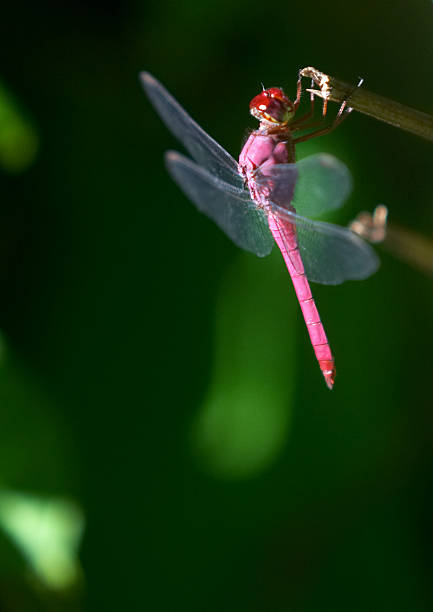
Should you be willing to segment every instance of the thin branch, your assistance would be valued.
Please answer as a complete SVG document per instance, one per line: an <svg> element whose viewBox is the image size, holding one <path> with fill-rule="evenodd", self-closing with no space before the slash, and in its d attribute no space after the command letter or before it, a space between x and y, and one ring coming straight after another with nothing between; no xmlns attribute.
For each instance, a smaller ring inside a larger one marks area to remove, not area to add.
<svg viewBox="0 0 433 612"><path fill-rule="evenodd" d="M429 140L433 142L433 116L427 114L411 108L371 92L362 87L346 83L322 72L313 67L307 67L300 70L300 77L311 78L319 88L306 90L324 99L325 103L329 100L342 103L347 100L347 105L360 112Z"/></svg>
<svg viewBox="0 0 433 612"><path fill-rule="evenodd" d="M413 231L399 226L393 223L388 225L387 221L388 211L384 205L378 205L372 214L365 212L361 212L349 225L350 229L365 239L373 243L381 243L385 249L392 253L396 257L429 275L433 277L433 241Z"/></svg>

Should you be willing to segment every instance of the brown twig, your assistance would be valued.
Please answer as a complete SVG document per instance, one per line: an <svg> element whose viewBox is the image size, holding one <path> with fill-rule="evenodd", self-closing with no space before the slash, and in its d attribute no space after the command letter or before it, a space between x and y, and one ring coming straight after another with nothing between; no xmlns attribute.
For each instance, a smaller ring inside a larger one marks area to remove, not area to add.
<svg viewBox="0 0 433 612"><path fill-rule="evenodd" d="M306 67L299 71L300 77L311 78L319 88L306 90L322 98L327 104L328 100L343 103L346 99L348 106L360 112L429 140L433 141L433 116L427 114L411 108L371 92L362 87L355 87L320 71L313 67Z"/></svg>
<svg viewBox="0 0 433 612"><path fill-rule="evenodd" d="M361 212L349 225L350 229L365 239L373 243L381 243L383 247L395 256L416 268L433 277L433 240L430 240L413 231L399 226L393 223L388 225L387 221L388 211L384 205L378 205L372 214L365 212Z"/></svg>

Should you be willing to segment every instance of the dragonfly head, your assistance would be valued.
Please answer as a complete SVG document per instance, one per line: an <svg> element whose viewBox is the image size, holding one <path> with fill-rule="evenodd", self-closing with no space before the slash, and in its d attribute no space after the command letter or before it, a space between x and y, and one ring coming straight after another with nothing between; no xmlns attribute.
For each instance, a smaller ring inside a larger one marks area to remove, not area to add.
<svg viewBox="0 0 433 612"><path fill-rule="evenodd" d="M261 122L271 125L286 125L292 118L295 112L295 109L293 104L280 88L272 87L274 88L265 89L251 100L250 105L250 113Z"/></svg>

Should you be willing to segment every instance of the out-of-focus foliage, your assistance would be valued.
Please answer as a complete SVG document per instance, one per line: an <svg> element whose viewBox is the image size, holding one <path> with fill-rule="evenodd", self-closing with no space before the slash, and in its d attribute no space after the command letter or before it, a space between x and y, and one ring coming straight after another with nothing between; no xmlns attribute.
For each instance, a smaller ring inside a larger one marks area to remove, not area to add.
<svg viewBox="0 0 433 612"><path fill-rule="evenodd" d="M38 144L38 139L35 128L30 121L19 108L16 102L4 85L0 81L0 165L6 170L13 172L19 172L26 169L33 161L36 155Z"/></svg>
<svg viewBox="0 0 433 612"><path fill-rule="evenodd" d="M77 580L79 576L79 569L77 557L77 550L80 542L83 529L83 520L82 513L76 505L66 500L43 498L0 489L0 526L8 535L23 555L34 573L44 586L53 589L61 589L70 588Z"/></svg>
<svg viewBox="0 0 433 612"><path fill-rule="evenodd" d="M250 256L241 255L228 272L216 306L215 317L215 362L207 393L193 429L193 445L198 450L200 463L222 478L237 479L255 475L269 466L287 443L292 411L290 400L293 390L296 373L296 363L294 350L295 338L289 331L295 320L294 314L289 311L284 271L278 257L272 257L270 262L261 266Z"/></svg>
<svg viewBox="0 0 433 612"><path fill-rule="evenodd" d="M7 94L8 121L1 120L0 142L0 323L6 348L0 367L0 480L2 491L19 492L20 500L73 500L82 510L86 529L80 553L83 581L66 589L48 589L29 567L34 515L18 531L21 543L0 529L0 607L3 612L101 610L331 612L381 610L424 612L433 609L431 535L433 461L431 367L433 286L428 279L379 250L383 266L371 280L334 287L312 287L337 362L337 380L331 393L323 383L284 265L277 253L264 261L240 254L213 224L190 205L167 176L162 159L163 151L179 146L162 125L139 87L138 72L146 68L156 75L204 128L236 157L253 122L247 105L263 84L281 86L294 97L298 68L310 64L349 81L364 77L366 88L427 112L431 110L432 4L382 3L305 2L264 5L261 1L190 2L51 3L47 6L7 3L0 19L1 81L19 105ZM332 134L299 146L298 157L325 150L347 163L354 177L354 190L345 208L332 219L344 224L359 212L385 202L392 221L426 235L432 235L431 178L432 144L354 113ZM33 121L43 146L30 166L34 154ZM21 515L13 509L8 516L15 525Z"/></svg>

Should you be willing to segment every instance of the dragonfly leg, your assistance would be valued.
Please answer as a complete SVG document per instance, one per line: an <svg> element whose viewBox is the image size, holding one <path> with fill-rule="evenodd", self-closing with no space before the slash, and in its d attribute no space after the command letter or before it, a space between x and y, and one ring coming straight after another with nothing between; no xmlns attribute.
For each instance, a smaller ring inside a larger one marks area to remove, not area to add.
<svg viewBox="0 0 433 612"><path fill-rule="evenodd" d="M334 130L353 110L348 104L348 103L355 90L362 85L364 79L360 78L357 85L353 87L352 91L348 95L341 104L337 114L332 124L319 130L317 130L293 140L294 144L307 141L308 140L328 133ZM323 116L326 116L328 99L325 98L323 108ZM312 92L309 93L314 96ZM304 128L308 126L304 126Z"/></svg>
<svg viewBox="0 0 433 612"><path fill-rule="evenodd" d="M348 102L355 89L361 85L363 81L361 78L358 84L342 103L334 120L331 125L325 127L319 130L316 130L305 135L297 138L293 141L295 145L301 142L304 142L313 138L330 133L332 131L338 126L342 123L342 121L354 110L348 106ZM303 130L304 129L309 126L304 126Z"/></svg>
<svg viewBox="0 0 433 612"><path fill-rule="evenodd" d="M295 111L299 106L300 102L302 93L302 77L300 73L300 71L298 75L297 88L297 94L294 103Z"/></svg>
<svg viewBox="0 0 433 612"><path fill-rule="evenodd" d="M303 70L304 69L300 69L298 74L297 89L297 95L294 104L295 109L296 111L300 103L302 92L302 79L308 75L302 74ZM315 97L313 88L315 84L314 78L311 78L311 82L310 89L305 90L310 92L310 112L305 116L300 119L302 119L313 115L314 105L314 101ZM322 115L326 116L328 98L324 96L323 101ZM321 89L323 90L323 86Z"/></svg>
<svg viewBox="0 0 433 612"><path fill-rule="evenodd" d="M312 97L310 103L310 110L306 113L294 121L290 123L290 128L296 128L301 124L308 120L313 116L314 112L314 97Z"/></svg>
<svg viewBox="0 0 433 612"><path fill-rule="evenodd" d="M323 120L319 120L312 122L307 122L305 125L305 121L301 122L296 122L295 129L292 129L291 130L292 133L294 133L305 130L305 129L309 129L323 125ZM292 125L291 124L291 128L294 126Z"/></svg>
<svg viewBox="0 0 433 612"><path fill-rule="evenodd" d="M314 94L310 93L310 110L292 123L291 122L291 127L295 126L304 121L312 117L314 113L315 98ZM295 111L297 110L300 104L302 92L302 77L299 72L297 84L297 95L294 104ZM313 87L313 80L312 85Z"/></svg>
<svg viewBox="0 0 433 612"><path fill-rule="evenodd" d="M336 117L332 124L323 128L309 133L303 136L298 137L293 140L294 145L299 143L304 142L316 137L327 134L331 132L349 115L352 110L351 108L348 108Z"/></svg>

